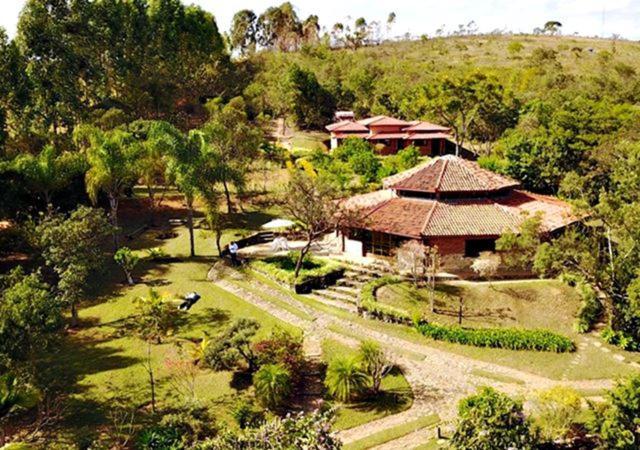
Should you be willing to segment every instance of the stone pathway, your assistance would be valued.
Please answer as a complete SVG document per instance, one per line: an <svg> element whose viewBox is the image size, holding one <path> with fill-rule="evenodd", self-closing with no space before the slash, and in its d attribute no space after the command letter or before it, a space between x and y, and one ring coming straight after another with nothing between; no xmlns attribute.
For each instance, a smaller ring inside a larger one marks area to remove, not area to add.
<svg viewBox="0 0 640 450"><path fill-rule="evenodd" d="M305 304L286 292L271 287L254 278L235 272L229 275L251 285L262 292L308 314L313 320L305 320L244 288L239 284L225 278L215 280L218 286L234 294L279 319L302 329L305 336L305 352L309 355L321 355L321 342L326 339L333 339L353 347L359 344L358 340L330 330L329 326L334 325L349 332L349 336L356 336L377 341L389 351L394 361L402 368L414 394L414 402L411 408L401 413L386 417L340 432L339 437L346 443L353 442L375 433L435 412L444 420L455 419L457 403L460 399L475 392L478 386L487 385L487 380L472 373L479 370L519 380L522 383L490 382L498 389L511 395L521 394L558 385L567 385L579 389L606 389L612 386L611 380L559 381L493 363L480 361L406 340L322 311ZM419 359L406 357L407 352L417 355Z"/></svg>

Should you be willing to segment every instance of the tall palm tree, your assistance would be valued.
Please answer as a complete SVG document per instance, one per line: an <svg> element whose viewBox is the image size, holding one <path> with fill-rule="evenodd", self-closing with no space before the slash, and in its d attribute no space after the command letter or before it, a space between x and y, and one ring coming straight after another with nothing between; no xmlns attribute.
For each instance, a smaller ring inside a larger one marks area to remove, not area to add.
<svg viewBox="0 0 640 450"><path fill-rule="evenodd" d="M362 368L359 362L356 358L336 358L330 362L326 372L325 384L330 394L339 400L344 402L348 401L356 394L362 391L368 385L368 377Z"/></svg>
<svg viewBox="0 0 640 450"><path fill-rule="evenodd" d="M253 381L257 396L267 407L274 408L281 405L291 392L291 376L288 370L280 365L274 364L266 364L259 369L253 376Z"/></svg>
<svg viewBox="0 0 640 450"><path fill-rule="evenodd" d="M118 238L118 210L119 200L123 194L124 190L134 182L136 177L135 164L136 159L140 152L140 145L131 133L118 129L103 131L94 127L83 126L76 129L75 136L77 142L84 146L89 164L89 169L86 174L86 188L92 202L96 203L100 192L104 192L109 199L111 221L114 228L114 244L117 250L119 245Z"/></svg>
<svg viewBox="0 0 640 450"><path fill-rule="evenodd" d="M19 173L23 176L30 190L34 193L42 195L49 213L53 211L52 199L52 195L56 192L66 187L73 176L82 172L86 163L83 157L79 154L65 153L59 154L52 145L46 145L38 155L23 155L18 158L15 163L15 167Z"/></svg>

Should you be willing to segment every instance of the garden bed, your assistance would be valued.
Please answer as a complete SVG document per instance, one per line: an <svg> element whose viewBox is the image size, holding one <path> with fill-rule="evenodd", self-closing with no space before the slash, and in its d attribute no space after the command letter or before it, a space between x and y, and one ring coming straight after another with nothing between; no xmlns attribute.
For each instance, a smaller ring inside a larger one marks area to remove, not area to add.
<svg viewBox="0 0 640 450"><path fill-rule="evenodd" d="M275 256L250 262L251 268L258 271L291 288L298 294L310 293L314 289L322 289L334 284L344 275L344 267L338 263L333 261L311 257L306 257L298 277L295 277L295 270L297 254L293 252L283 256Z"/></svg>

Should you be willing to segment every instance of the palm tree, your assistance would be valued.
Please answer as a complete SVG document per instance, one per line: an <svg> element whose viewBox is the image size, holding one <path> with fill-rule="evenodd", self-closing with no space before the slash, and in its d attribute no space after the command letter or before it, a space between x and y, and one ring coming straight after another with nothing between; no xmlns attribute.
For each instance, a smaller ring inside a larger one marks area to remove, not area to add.
<svg viewBox="0 0 640 450"><path fill-rule="evenodd" d="M171 156L167 166L167 174L169 179L175 184L179 191L183 194L188 211L188 217L187 222L190 238L190 253L191 257L195 257L195 241L193 227L194 203L199 190L203 185L203 149L206 144L203 136L200 132L193 130L185 137L175 128L171 133L166 135L164 139L165 143L170 146Z"/></svg>
<svg viewBox="0 0 640 450"><path fill-rule="evenodd" d="M378 394L380 391L382 380L392 369L393 365L380 345L374 341L364 341L360 344L358 353L361 364L364 370L369 376L371 380L371 388L374 394Z"/></svg>
<svg viewBox="0 0 640 450"><path fill-rule="evenodd" d="M368 383L368 377L362 368L359 361L355 358L337 358L331 361L327 369L325 384L330 394L340 401L347 402L356 394L362 391Z"/></svg>
<svg viewBox="0 0 640 450"><path fill-rule="evenodd" d="M67 186L72 177L81 172L84 168L84 159L81 155L69 153L63 153L59 155L55 148L51 145L46 145L38 155L23 155L18 158L15 163L15 167L18 172L22 174L30 190L35 193L43 196L49 215L52 211L52 195Z"/></svg>
<svg viewBox="0 0 640 450"><path fill-rule="evenodd" d="M117 215L119 201L125 188L135 181L136 176L134 163L140 151L140 145L129 132L118 130L103 131L94 127L83 126L76 129L75 135L76 141L86 148L89 169L86 175L86 181L87 193L94 204L96 203L100 192L104 192L109 200L111 221L114 228L114 244L117 250L119 245L118 240L118 219Z"/></svg>
<svg viewBox="0 0 640 450"><path fill-rule="evenodd" d="M257 396L268 408L274 408L282 404L291 391L291 376L288 370L280 365L274 364L266 364L259 369L253 376L253 381Z"/></svg>

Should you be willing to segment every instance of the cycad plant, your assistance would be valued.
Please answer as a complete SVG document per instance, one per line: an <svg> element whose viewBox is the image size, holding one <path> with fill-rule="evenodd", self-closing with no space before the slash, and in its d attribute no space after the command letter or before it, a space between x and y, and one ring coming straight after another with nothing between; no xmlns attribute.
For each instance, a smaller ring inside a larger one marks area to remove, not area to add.
<svg viewBox="0 0 640 450"><path fill-rule="evenodd" d="M253 381L258 399L266 406L270 408L275 408L281 405L289 395L291 391L291 376L288 370L282 366L277 364L266 364L259 369L253 376Z"/></svg>
<svg viewBox="0 0 640 450"><path fill-rule="evenodd" d="M325 385L329 393L338 400L344 402L350 401L355 395L363 391L369 382L369 378L357 358L336 358L330 362L326 372Z"/></svg>

